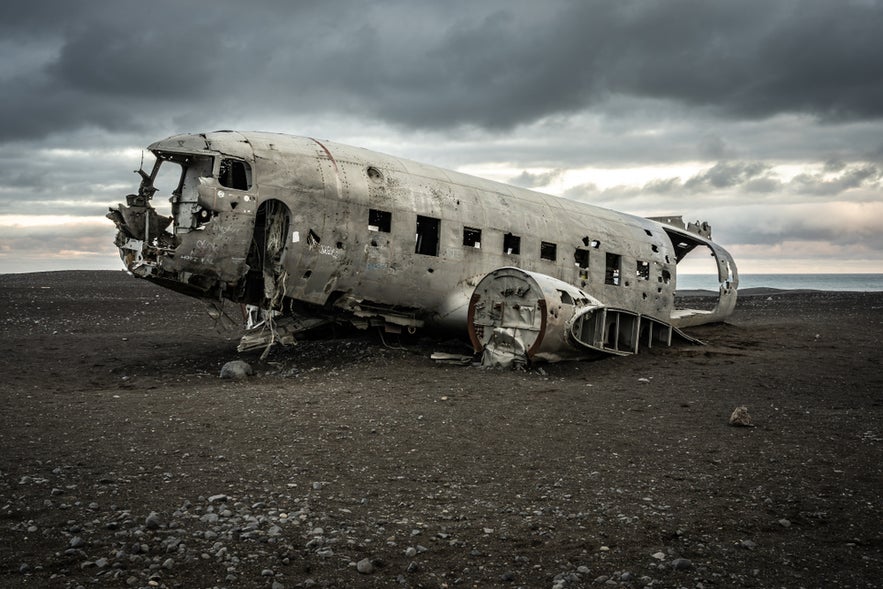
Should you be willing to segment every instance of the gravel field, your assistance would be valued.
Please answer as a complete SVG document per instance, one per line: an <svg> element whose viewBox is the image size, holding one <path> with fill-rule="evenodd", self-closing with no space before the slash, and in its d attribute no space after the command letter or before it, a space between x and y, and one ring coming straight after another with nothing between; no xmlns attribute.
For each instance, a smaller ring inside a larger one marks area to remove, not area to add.
<svg viewBox="0 0 883 589"><path fill-rule="evenodd" d="M434 364L432 351L467 352L466 342L380 338L375 332L342 333L269 354L236 354L237 332L215 324L203 304L115 271L0 275L3 380L0 389L0 587L435 587L514 587L560 589L576 587L883 587L883 451L883 293L764 292L742 297L730 322L688 330L707 345L680 344L627 357L539 366L530 371L505 371ZM236 358L250 362L257 374L242 380L220 380L221 365ZM731 427L727 420L738 405L747 407L755 427Z"/></svg>

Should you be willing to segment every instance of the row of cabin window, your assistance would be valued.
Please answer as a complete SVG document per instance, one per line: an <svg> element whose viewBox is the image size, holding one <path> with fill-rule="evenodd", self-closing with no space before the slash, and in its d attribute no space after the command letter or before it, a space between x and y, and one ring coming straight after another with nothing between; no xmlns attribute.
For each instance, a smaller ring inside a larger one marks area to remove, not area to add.
<svg viewBox="0 0 883 589"><path fill-rule="evenodd" d="M415 253L425 255L437 256L439 251L440 219L418 215L416 223ZM619 285L621 272L621 255L606 252L605 284ZM387 211L369 209L369 230L387 233L391 232L391 213ZM463 245L467 247L480 248L482 229L463 226ZM589 250L576 248L574 254L574 264L580 268L580 278L588 280ZM520 236L507 232L503 237L503 253L510 255L520 255ZM557 243L541 241L540 258L553 262L557 261ZM650 280L650 262L638 260L636 270L637 280ZM600 248L600 242L584 238L585 243L596 249Z"/></svg>

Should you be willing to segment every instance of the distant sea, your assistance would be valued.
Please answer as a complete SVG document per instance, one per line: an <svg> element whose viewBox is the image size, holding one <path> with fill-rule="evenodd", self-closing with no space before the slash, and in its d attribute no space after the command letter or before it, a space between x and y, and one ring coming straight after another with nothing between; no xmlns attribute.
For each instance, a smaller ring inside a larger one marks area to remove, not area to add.
<svg viewBox="0 0 883 589"><path fill-rule="evenodd" d="M799 289L830 291L883 291L883 274L739 274L739 290L752 288ZM716 277L710 275L688 274L679 274L677 278L678 291L705 289L716 291L718 287Z"/></svg>

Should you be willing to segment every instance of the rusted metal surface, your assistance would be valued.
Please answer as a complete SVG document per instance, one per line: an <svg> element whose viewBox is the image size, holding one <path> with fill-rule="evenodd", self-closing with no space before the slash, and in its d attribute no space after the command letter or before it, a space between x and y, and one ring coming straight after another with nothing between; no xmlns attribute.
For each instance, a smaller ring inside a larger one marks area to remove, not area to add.
<svg viewBox="0 0 883 589"><path fill-rule="evenodd" d="M720 320L732 311L738 283L735 265L725 250L711 241L707 223L685 224L677 216L654 221L332 142L278 134L223 132L173 136L148 147L158 160L150 171L143 171L140 190L108 214L119 230L116 242L127 268L135 275L191 295L216 301L227 300L255 307L278 328L287 322L286 337L321 322L341 321L393 331L427 329L466 332L471 298L482 280L497 269L517 267L545 294L552 284L564 285L604 308L633 313L665 325L687 325ZM718 263L721 280L720 300L714 311L694 312L674 309L678 262L695 248L709 248ZM539 343L533 358L553 360L572 353ZM165 192L155 185L171 166L173 180Z"/></svg>

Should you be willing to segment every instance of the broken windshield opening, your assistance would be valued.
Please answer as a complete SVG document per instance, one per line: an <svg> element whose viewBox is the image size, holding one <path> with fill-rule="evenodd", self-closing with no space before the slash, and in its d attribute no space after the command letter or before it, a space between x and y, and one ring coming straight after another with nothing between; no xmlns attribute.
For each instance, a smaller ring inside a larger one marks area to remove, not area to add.
<svg viewBox="0 0 883 589"><path fill-rule="evenodd" d="M159 215L172 216L172 202L173 196L180 193L184 180L184 169L181 164L158 156L157 160L152 173L153 180L152 184L155 191L151 204Z"/></svg>
<svg viewBox="0 0 883 589"><path fill-rule="evenodd" d="M157 161L151 173L153 198L151 204L158 214L174 218L174 234L183 233L200 228L204 224L212 219L211 211L204 210L198 203L200 178L210 178L213 174L214 160L212 156L156 152Z"/></svg>

